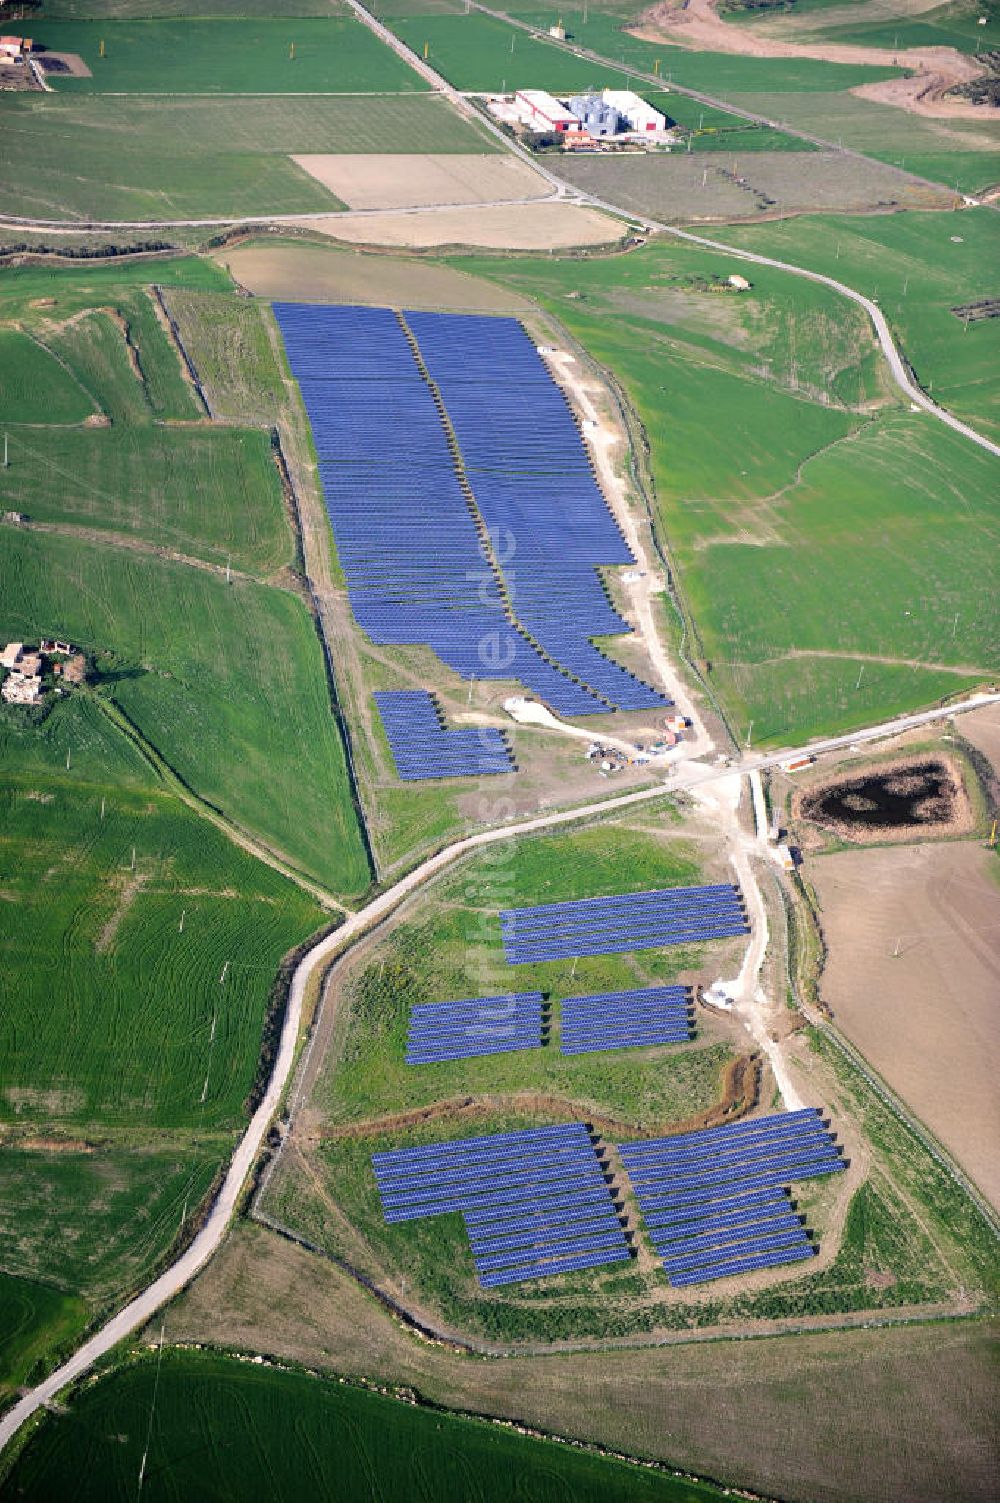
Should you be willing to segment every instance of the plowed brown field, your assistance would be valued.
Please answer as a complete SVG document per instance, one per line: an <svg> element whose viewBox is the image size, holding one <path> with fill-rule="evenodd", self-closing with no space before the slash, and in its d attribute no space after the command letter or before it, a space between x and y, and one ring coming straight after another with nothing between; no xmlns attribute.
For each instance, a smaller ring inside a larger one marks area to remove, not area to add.
<svg viewBox="0 0 1000 1503"><path fill-rule="evenodd" d="M806 868L821 898L821 920L830 954L820 989L839 1026L887 1081L948 1148L994 1204L1000 1207L1000 1164L995 1147L1000 1138L1000 1034L1000 882L997 878L998 857L974 841L840 852L810 859Z"/></svg>

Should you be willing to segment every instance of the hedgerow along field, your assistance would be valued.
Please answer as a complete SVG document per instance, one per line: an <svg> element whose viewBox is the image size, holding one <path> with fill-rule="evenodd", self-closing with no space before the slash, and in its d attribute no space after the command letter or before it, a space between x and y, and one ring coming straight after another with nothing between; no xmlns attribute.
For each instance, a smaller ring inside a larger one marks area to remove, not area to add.
<svg viewBox="0 0 1000 1503"><path fill-rule="evenodd" d="M43 17L32 27L39 43L49 51L79 54L90 71L90 78L54 73L51 82L57 91L73 95L104 92L194 94L241 94L314 93L365 94L427 91L429 84L353 15L331 13L323 18L304 17L217 19L190 14L181 19L52 21Z"/></svg>
<svg viewBox="0 0 1000 1503"><path fill-rule="evenodd" d="M147 221L205 218L213 220L271 214L333 213L344 205L289 158L294 154L341 152L474 153L499 149L479 128L459 118L443 98L425 93L383 96L186 97L0 94L0 213L44 220Z"/></svg>
<svg viewBox="0 0 1000 1503"><path fill-rule="evenodd" d="M11 463L0 484L6 504L64 530L48 533L23 530L10 534L2 629L29 642L54 631L98 655L105 687L189 786L335 891L355 895L367 886L369 871L319 641L309 613L293 590L238 573L226 584L226 563L270 577L295 560L294 546L266 433L227 427L165 425L156 415L189 417L199 412L139 279L154 275L168 286L189 282L193 290L231 285L218 268L193 257L138 266L10 272L0 315L24 318L86 386L111 427L66 429L12 428ZM213 562L211 571L142 550L143 543L167 548ZM141 375L132 368L122 329L103 310L110 305L133 337ZM127 549L102 540L104 530L127 534Z"/></svg>
<svg viewBox="0 0 1000 1503"><path fill-rule="evenodd" d="M724 1496L716 1487L540 1439L293 1370L262 1368L214 1353L167 1352L161 1358L133 1362L77 1395L69 1413L48 1420L29 1442L8 1474L8 1486L23 1500L51 1498L71 1487L79 1503L132 1498L149 1429L143 1496L150 1499L260 1497L291 1503L307 1495L364 1503L404 1497L422 1503L550 1503L569 1496L581 1503L699 1503Z"/></svg>
<svg viewBox="0 0 1000 1503"><path fill-rule="evenodd" d="M670 552L697 635L697 655L710 673L739 739L785 744L884 718L975 686L996 673L998 540L991 458L931 419L904 411L891 394L867 323L833 294L768 268L751 268L752 291L734 297L711 289L742 266L718 252L652 244L626 258L579 263L457 261L460 266L535 296L624 388L645 429L660 537Z"/></svg>
<svg viewBox="0 0 1000 1503"><path fill-rule="evenodd" d="M966 320L951 310L997 295L994 269L1000 254L1000 228L993 210L982 208L950 213L871 216L861 220L832 216L799 219L738 230L721 229L717 238L834 276L877 300L900 339L919 382L940 403L993 438L1000 439L1000 398L993 378L1000 355L1000 319Z"/></svg>

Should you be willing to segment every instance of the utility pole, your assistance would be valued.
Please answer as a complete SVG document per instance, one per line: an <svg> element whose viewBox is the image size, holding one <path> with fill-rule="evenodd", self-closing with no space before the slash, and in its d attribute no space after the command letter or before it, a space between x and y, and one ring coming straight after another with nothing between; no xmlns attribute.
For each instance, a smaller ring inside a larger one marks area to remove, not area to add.
<svg viewBox="0 0 1000 1503"><path fill-rule="evenodd" d="M102 797L101 804L101 809L100 818L103 823L105 815L105 799L106 798Z"/></svg>
<svg viewBox="0 0 1000 1503"><path fill-rule="evenodd" d="M864 671L866 665L862 663L859 672L858 678L856 684L856 692L859 691L862 678Z"/></svg>
<svg viewBox="0 0 1000 1503"><path fill-rule="evenodd" d="M3 465L4 469L9 468L8 438L8 435L5 431L4 438L4 452Z"/></svg>
<svg viewBox="0 0 1000 1503"><path fill-rule="evenodd" d="M179 925L178 933L183 933L186 910L182 909Z"/></svg>

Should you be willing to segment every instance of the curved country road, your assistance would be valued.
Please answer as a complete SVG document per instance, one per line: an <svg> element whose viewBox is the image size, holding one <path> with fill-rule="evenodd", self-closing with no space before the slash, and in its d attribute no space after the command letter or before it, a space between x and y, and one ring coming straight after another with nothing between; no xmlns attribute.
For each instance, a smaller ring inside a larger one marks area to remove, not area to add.
<svg viewBox="0 0 1000 1503"><path fill-rule="evenodd" d="M216 1200L191 1244L167 1270L81 1345L74 1355L18 1401L0 1420L0 1451L7 1445L26 1420L53 1400L62 1389L92 1368L107 1352L141 1326L191 1281L220 1246L248 1177L262 1147L271 1122L279 1106L294 1063L306 988L317 970L391 913L405 898L469 851L528 833L618 811L686 787L777 764L795 754L795 749L748 757L737 767L682 766L668 783L471 835L431 856L306 952L293 973L279 1045L267 1090L236 1149ZM1000 691L975 695L959 704L907 716L846 735L816 742L801 750L824 751L886 736L989 703L1000 703Z"/></svg>

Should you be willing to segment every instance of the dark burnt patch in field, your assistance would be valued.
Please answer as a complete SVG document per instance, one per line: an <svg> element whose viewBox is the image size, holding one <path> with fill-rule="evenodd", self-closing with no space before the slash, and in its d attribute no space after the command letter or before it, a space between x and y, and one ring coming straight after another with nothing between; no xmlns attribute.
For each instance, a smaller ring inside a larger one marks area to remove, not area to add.
<svg viewBox="0 0 1000 1503"><path fill-rule="evenodd" d="M973 825L973 813L961 771L954 758L925 754L836 775L798 793L796 816L819 826L849 842L900 840L966 833Z"/></svg>

